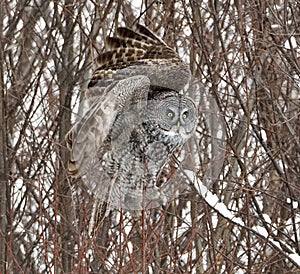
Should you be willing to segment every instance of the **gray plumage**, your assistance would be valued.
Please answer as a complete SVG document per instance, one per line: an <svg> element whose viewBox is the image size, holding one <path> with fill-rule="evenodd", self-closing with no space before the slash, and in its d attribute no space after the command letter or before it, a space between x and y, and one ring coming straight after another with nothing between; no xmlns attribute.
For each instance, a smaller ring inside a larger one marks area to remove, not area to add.
<svg viewBox="0 0 300 274"><path fill-rule="evenodd" d="M118 37L110 37L106 39L112 50L98 56L99 67L94 73L86 93L90 106L84 116L76 123L67 136L67 141L71 154L68 170L72 177L80 176L96 198L107 203L111 207L133 210L160 206L173 196L175 191L170 184L161 181L161 174L174 155L179 153L185 143L193 135L197 121L197 107L191 98L187 97L183 91L190 80L190 72L187 66L173 50L147 28L137 25L134 30L126 28L118 28Z"/></svg>

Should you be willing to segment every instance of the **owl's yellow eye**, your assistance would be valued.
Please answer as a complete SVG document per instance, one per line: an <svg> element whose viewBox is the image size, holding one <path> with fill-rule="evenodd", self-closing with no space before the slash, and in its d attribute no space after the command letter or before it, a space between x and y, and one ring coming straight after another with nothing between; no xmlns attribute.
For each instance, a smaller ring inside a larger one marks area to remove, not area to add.
<svg viewBox="0 0 300 274"><path fill-rule="evenodd" d="M167 117L171 119L174 117L174 112L170 110L167 112Z"/></svg>
<svg viewBox="0 0 300 274"><path fill-rule="evenodd" d="M189 115L187 114L189 114L188 111L185 111L182 115L182 119L184 119L184 120L188 118Z"/></svg>

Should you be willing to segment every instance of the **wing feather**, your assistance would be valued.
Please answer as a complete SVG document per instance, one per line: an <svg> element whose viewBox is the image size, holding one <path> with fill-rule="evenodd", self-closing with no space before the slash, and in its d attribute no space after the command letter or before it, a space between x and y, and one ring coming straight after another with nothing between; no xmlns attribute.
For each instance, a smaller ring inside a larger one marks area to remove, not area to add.
<svg viewBox="0 0 300 274"><path fill-rule="evenodd" d="M103 97L97 99L85 115L75 125L67 135L66 137L67 143L72 152L69 167L70 175L74 176L78 176L78 170L81 175L88 174L96 163L101 171L102 168L98 159L97 151L104 145L108 145L104 142L109 139L110 132L117 115L119 113L126 107L137 102L146 102L147 95L150 84L149 78L145 76L134 76L119 81L114 85L107 88Z"/></svg>
<svg viewBox="0 0 300 274"><path fill-rule="evenodd" d="M97 57L98 67L94 72L93 76L89 84L89 88L95 85L99 85L99 81L110 78L115 79L120 79L121 76L125 77L128 70L122 71L124 69L129 69L132 77L134 71L135 75L144 75L148 76L152 85L155 85L163 79L169 79L169 82L165 83L166 87L178 90L182 89L190 80L190 70L186 63L184 63L177 53L162 40L148 29L140 25L136 25L134 29L130 29L125 27L121 27L117 29L117 36L106 38L111 50L103 53Z"/></svg>

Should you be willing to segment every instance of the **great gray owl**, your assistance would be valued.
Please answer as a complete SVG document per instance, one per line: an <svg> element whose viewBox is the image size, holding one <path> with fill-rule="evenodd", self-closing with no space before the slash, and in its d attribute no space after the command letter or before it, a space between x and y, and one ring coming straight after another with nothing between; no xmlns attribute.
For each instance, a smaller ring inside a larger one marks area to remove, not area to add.
<svg viewBox="0 0 300 274"><path fill-rule="evenodd" d="M68 168L69 172L72 176L80 175L93 194L101 201L106 201L110 208L122 208L132 210L154 207L164 204L177 191L168 176L166 180L162 183L161 174L174 155L179 155L182 147L194 132L197 121L197 107L193 99L188 97L184 91L190 80L190 72L188 67L180 58L176 52L169 47L158 37L145 27L137 24L134 29L124 28L117 28L117 37L107 37L107 44L111 47L110 51L105 52L98 57L98 65L88 86L86 96L90 104L89 109L70 131L67 136L67 142L71 152L71 157Z"/></svg>

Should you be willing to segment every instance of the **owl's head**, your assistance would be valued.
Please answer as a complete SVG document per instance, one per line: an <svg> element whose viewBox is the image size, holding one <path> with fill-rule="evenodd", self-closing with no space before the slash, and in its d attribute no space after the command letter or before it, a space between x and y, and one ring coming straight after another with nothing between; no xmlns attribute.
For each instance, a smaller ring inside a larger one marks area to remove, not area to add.
<svg viewBox="0 0 300 274"><path fill-rule="evenodd" d="M189 138L193 133L195 129L197 122L197 111L195 103L189 98L183 96L183 95L173 92L167 92L162 95L164 96L159 96L152 100L150 105L151 113L148 117L151 121L155 120L155 123L158 130L165 135L171 137L180 137L183 142Z"/></svg>

